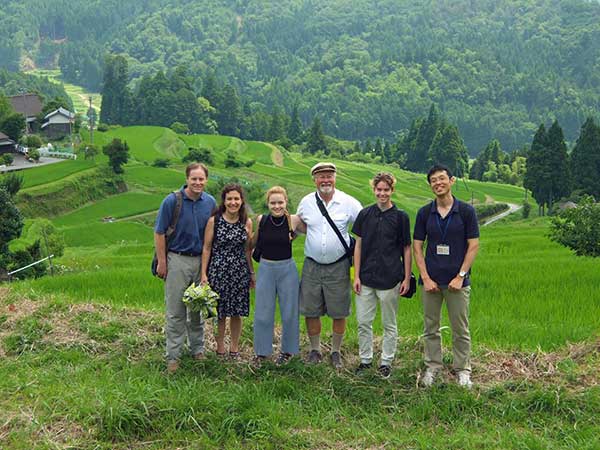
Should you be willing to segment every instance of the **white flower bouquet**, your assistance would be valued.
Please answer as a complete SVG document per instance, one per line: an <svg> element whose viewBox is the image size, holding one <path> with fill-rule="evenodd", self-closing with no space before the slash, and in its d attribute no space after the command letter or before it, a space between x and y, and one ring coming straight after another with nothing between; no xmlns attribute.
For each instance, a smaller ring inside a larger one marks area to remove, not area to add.
<svg viewBox="0 0 600 450"><path fill-rule="evenodd" d="M220 296L207 284L202 285L193 283L185 290L182 300L191 311L198 312L204 320L212 317L217 317L217 302Z"/></svg>

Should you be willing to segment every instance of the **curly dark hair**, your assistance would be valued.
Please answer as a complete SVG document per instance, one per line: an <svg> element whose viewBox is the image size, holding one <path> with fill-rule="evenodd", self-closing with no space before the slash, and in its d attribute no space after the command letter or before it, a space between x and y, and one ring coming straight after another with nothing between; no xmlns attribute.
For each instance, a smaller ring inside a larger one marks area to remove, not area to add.
<svg viewBox="0 0 600 450"><path fill-rule="evenodd" d="M215 211L214 211L213 215L220 216L226 211L225 202L226 195L230 192L235 191L239 193L242 201L239 212L239 220L244 224L246 223L248 215L247 216L247 211L244 191L241 185L237 183L229 183L224 186L221 192L221 201L219 205Z"/></svg>

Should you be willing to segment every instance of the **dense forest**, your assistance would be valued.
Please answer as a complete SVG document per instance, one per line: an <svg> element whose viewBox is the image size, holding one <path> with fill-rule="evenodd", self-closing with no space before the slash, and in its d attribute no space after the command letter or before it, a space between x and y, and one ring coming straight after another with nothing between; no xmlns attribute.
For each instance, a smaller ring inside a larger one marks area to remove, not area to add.
<svg viewBox="0 0 600 450"><path fill-rule="evenodd" d="M581 0L454 0L426 0L416 3L403 0L333 0L325 3L308 0L281 0L273 3L254 0L137 0L133 3L113 0L5 0L0 15L0 67L16 70L37 66L59 66L67 80L97 89L102 81L104 54L108 52L126 55L132 89L144 78L162 71L167 74L183 64L195 80L194 90L200 93L208 73L234 87L252 113L282 108L290 115L295 105L306 127L318 114L325 133L356 141L379 137L394 141L407 132L415 118L425 116L433 102L451 123L456 124L471 156L483 150L493 138L510 152L530 142L540 123L559 120L568 142L573 142L587 116L597 116L600 109L600 4Z"/></svg>

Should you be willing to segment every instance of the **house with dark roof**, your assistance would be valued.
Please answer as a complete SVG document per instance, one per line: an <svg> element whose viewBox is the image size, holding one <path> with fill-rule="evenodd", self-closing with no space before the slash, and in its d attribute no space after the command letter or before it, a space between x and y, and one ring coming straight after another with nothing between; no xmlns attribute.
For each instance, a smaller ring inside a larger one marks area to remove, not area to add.
<svg viewBox="0 0 600 450"><path fill-rule="evenodd" d="M38 115L41 113L43 106L41 98L36 94L29 93L25 94L8 97L8 99L16 113L21 113L26 118L27 128L27 133L32 133L34 130Z"/></svg>
<svg viewBox="0 0 600 450"><path fill-rule="evenodd" d="M73 125L75 120L75 114L61 107L56 110L51 112L44 117L44 121L41 128L45 135L53 139L57 139L71 134Z"/></svg>
<svg viewBox="0 0 600 450"><path fill-rule="evenodd" d="M0 154L9 153L10 153L14 152L15 148L15 142L6 135L4 133L0 132Z"/></svg>

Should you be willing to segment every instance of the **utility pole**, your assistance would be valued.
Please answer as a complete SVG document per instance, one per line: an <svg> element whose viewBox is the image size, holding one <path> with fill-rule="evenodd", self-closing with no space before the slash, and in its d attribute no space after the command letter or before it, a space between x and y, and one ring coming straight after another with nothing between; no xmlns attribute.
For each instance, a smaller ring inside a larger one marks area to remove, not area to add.
<svg viewBox="0 0 600 450"><path fill-rule="evenodd" d="M90 144L93 145L93 133L94 121L95 111L93 110L92 103L92 97L90 94L89 99L88 122L89 123L90 135Z"/></svg>

